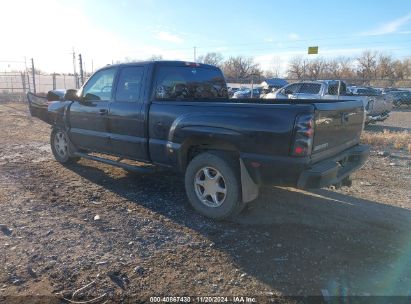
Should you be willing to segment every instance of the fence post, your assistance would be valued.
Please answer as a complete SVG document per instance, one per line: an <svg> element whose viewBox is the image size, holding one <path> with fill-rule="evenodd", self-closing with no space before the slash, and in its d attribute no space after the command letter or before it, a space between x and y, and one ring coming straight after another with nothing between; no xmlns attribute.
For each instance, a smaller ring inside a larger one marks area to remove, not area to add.
<svg viewBox="0 0 411 304"><path fill-rule="evenodd" d="M22 83L23 92L25 93L27 92L26 87L26 82L25 75L22 71L21 73L21 77Z"/></svg>
<svg viewBox="0 0 411 304"><path fill-rule="evenodd" d="M27 75L26 73L27 78L28 90L30 91L31 90L30 87L30 80L28 70L27 71Z"/></svg>
<svg viewBox="0 0 411 304"><path fill-rule="evenodd" d="M32 76L33 80L32 78L33 82L33 92L36 93L36 87L35 78L35 74L34 61L32 57L31 61L32 65Z"/></svg>
<svg viewBox="0 0 411 304"><path fill-rule="evenodd" d="M80 88L79 87L79 77L78 79L77 74L76 74L72 77L74 77L74 84L76 89Z"/></svg>
<svg viewBox="0 0 411 304"><path fill-rule="evenodd" d="M54 72L52 75L53 89L54 90L56 90L56 75Z"/></svg>
<svg viewBox="0 0 411 304"><path fill-rule="evenodd" d="M80 75L81 85L85 84L84 83L83 65L82 59L82 55L80 53L79 55L79 61Z"/></svg>

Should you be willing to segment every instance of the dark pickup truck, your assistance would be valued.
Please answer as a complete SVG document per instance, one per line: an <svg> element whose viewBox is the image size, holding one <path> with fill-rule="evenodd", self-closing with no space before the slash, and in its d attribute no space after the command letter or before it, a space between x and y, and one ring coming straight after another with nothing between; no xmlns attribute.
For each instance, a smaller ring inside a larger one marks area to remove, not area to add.
<svg viewBox="0 0 411 304"><path fill-rule="evenodd" d="M171 169L184 174L187 195L193 207L202 214L212 218L223 219L240 212L244 204L257 198L259 187L263 185L284 185L302 188L315 188L336 184L350 185L349 174L362 166L369 154L369 147L359 144L364 122L364 109L361 101L314 100L283 100L229 99L224 78L220 70L214 66L178 61L151 61L107 66L95 72L80 90L50 91L46 98L28 93L31 114L52 125L50 142L52 151L57 161L65 165L82 157L115 165L131 170L146 172L159 168ZM123 160L131 160L148 163L152 166L134 166Z"/></svg>

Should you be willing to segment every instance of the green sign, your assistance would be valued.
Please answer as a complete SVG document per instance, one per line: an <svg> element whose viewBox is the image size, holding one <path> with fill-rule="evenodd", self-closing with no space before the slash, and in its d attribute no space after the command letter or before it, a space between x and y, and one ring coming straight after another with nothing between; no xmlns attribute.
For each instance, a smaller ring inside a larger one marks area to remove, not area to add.
<svg viewBox="0 0 411 304"><path fill-rule="evenodd" d="M310 46L312 47L308 47L308 54L318 54L318 46Z"/></svg>

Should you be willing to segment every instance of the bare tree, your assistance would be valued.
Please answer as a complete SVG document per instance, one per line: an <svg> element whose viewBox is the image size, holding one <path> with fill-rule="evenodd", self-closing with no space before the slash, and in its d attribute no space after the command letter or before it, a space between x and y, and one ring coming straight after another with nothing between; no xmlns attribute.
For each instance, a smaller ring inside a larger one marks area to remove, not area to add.
<svg viewBox="0 0 411 304"><path fill-rule="evenodd" d="M324 78L328 63L322 58L316 58L315 60L308 62L306 72L308 78L313 79L319 79Z"/></svg>
<svg viewBox="0 0 411 304"><path fill-rule="evenodd" d="M267 78L276 78L280 77L281 67L281 58L277 56L272 59L270 64L270 68L264 72L264 77Z"/></svg>
<svg viewBox="0 0 411 304"><path fill-rule="evenodd" d="M338 60L339 59L333 59L328 61L327 66L325 73L325 78L337 79L341 78L341 71L340 64Z"/></svg>
<svg viewBox="0 0 411 304"><path fill-rule="evenodd" d="M156 61L163 60L163 56L158 54L158 55L155 54L151 56L146 60L151 61Z"/></svg>
<svg viewBox="0 0 411 304"><path fill-rule="evenodd" d="M255 63L253 57L236 56L238 57L231 57L226 61L224 63L223 67L223 71L227 80L231 81L240 82L247 82L251 80L251 77L255 77L253 80L260 81L262 76L262 72L258 64Z"/></svg>
<svg viewBox="0 0 411 304"><path fill-rule="evenodd" d="M289 78L296 79L301 79L305 77L306 77L308 64L308 60L304 59L300 56L299 56L292 58L290 62L289 62L287 74Z"/></svg>
<svg viewBox="0 0 411 304"><path fill-rule="evenodd" d="M375 51L366 50L357 58L358 66L357 74L366 82L370 82L372 79L376 79L377 73L377 52Z"/></svg>
<svg viewBox="0 0 411 304"><path fill-rule="evenodd" d="M394 76L396 80L402 80L411 78L411 58L406 58L401 61L402 60L396 60L393 64Z"/></svg>
<svg viewBox="0 0 411 304"><path fill-rule="evenodd" d="M353 63L353 59L349 57L339 57L338 59L340 78L345 79L350 79L355 77L355 73Z"/></svg>
<svg viewBox="0 0 411 304"><path fill-rule="evenodd" d="M392 57L388 55L380 54L378 57L377 67L378 77L382 79L389 79L393 81L394 81L394 73L395 75L394 67L394 63Z"/></svg>
<svg viewBox="0 0 411 304"><path fill-rule="evenodd" d="M326 67L324 78L339 79L350 79L354 78L355 74L355 72L353 66L353 61L351 58L347 57L337 57L339 58L332 59L327 62Z"/></svg>
<svg viewBox="0 0 411 304"><path fill-rule="evenodd" d="M197 61L200 63L208 64L213 65L220 67L222 67L223 62L224 58L223 57L220 53L213 52L203 55L199 56Z"/></svg>

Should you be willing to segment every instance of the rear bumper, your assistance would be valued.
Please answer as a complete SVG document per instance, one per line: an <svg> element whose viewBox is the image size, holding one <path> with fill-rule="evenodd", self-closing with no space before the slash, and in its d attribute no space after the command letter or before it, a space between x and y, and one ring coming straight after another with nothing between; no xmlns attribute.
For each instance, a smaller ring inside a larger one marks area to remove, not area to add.
<svg viewBox="0 0 411 304"><path fill-rule="evenodd" d="M369 154L369 150L368 146L356 144L340 152L316 162L312 163L313 159L309 157L280 157L255 154L239 153L250 176L256 185L278 185L305 188L318 188L337 183L363 165Z"/></svg>
<svg viewBox="0 0 411 304"><path fill-rule="evenodd" d="M361 167L367 159L369 155L369 147L365 145L358 145L344 151L333 158L322 161L313 165L308 169L303 171L300 175L297 182L297 187L305 189L308 188L319 188L338 183L353 172Z"/></svg>

